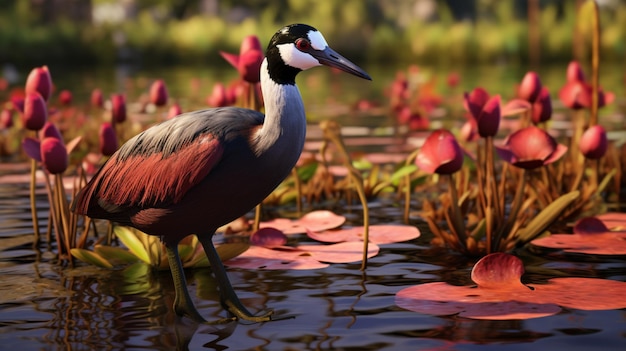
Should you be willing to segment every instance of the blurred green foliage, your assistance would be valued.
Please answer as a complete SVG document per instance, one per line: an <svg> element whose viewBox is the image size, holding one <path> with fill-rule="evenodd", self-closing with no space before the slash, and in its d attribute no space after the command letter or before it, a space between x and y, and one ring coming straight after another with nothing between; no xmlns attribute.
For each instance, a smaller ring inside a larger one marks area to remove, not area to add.
<svg viewBox="0 0 626 351"><path fill-rule="evenodd" d="M257 34L264 43L282 25L295 22L308 23L320 29L336 49L355 61L407 63L411 62L456 64L464 63L523 62L528 60L530 46L539 50L542 62L563 62L572 59L574 42L586 45L585 35L576 33L576 1L542 2L539 24L540 42L537 46L529 45L529 28L525 12L518 10L513 1L474 0L474 17L459 21L444 1L438 1L435 13L423 20L414 15L417 1L352 0L332 1L298 0L261 1L143 0L119 2L108 0L92 0L87 3L85 13L68 12L52 5L77 3L71 0L0 0L0 62L29 65L55 62L88 63L113 63L119 61L138 61L145 64L182 63L223 63L218 54L219 50L237 52L242 38L250 34ZM624 60L626 48L626 7L618 6L602 11L602 60ZM120 21L94 21L92 14L94 8L132 2L133 10ZM215 5L213 10L198 11L208 3Z"/></svg>

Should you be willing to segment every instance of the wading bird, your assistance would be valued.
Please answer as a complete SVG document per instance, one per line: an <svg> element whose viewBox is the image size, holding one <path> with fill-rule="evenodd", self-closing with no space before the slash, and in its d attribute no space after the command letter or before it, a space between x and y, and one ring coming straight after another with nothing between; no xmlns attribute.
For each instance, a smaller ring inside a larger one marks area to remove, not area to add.
<svg viewBox="0 0 626 351"><path fill-rule="evenodd" d="M152 127L130 139L109 159L77 196L72 208L76 213L95 218L107 219L120 224L133 227L151 235L160 236L165 245L175 286L174 310L179 315L186 315L200 322L206 321L195 308L188 292L177 246L181 239L191 234L196 234L205 251L218 284L222 305L237 319L259 322L272 320L272 310L257 316L252 314L241 303L234 290L212 242L212 237L217 228L245 214L264 199L290 172L300 156L305 139L306 121L303 103L295 81L296 75L303 70L322 65L333 67L362 78L372 80L367 73L331 49L320 32L308 25L294 24L281 29L271 38L260 72L266 114L251 110L233 107L209 109L186 113Z"/></svg>

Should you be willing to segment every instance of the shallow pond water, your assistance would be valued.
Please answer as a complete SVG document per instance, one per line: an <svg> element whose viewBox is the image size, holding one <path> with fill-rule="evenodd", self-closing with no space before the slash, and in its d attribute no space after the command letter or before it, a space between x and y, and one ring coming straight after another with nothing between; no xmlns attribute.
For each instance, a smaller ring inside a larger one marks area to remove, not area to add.
<svg viewBox="0 0 626 351"><path fill-rule="evenodd" d="M502 350L554 349L583 350L623 350L626 343L626 310L590 311L563 309L558 315L527 320L483 321L451 316L436 317L403 310L395 305L394 296L400 289L425 282L441 281L453 284L471 284L470 275L473 260L433 250L428 243L432 237L421 221L413 221L422 231L422 236L409 242L382 245L380 254L371 259L365 273L359 270L360 264L333 264L326 269L298 271L270 271L227 268L233 285L246 306L254 312L270 308L280 315L291 315L295 318L259 324L232 323L218 326L200 325L176 317L172 309L174 289L169 271L154 271L141 264L109 270L82 265L73 269L59 267L55 262L54 249L43 243L36 249L32 248L33 235L27 184L23 181L0 182L0 350L54 350L164 350L181 349L200 350ZM518 253L526 264L525 282L539 283L556 276L591 277L626 281L626 260L622 257L604 257L585 255L536 254L523 250ZM386 74L388 79L371 88L353 80L328 90L313 74L302 78L303 93L310 115L324 118L326 105L337 91L352 91L350 97L341 97L340 101L356 101L361 95L381 97L394 70L370 71L375 78ZM87 99L92 88L98 86L107 91L122 89L128 76L138 74L122 70L98 72L94 75L72 70L56 70L52 67L53 79L59 88L82 86L75 91L75 99ZM191 294L201 314L210 320L224 317L209 268L186 271ZM464 85L456 94L482 84L492 91L499 91L495 86L510 88L524 74L522 69L511 70L501 67L463 71ZM164 75L173 96L192 96L188 81L200 73L191 69L167 70ZM374 204L371 210L372 223L402 223L401 209L388 204ZM375 119L355 119L353 114L341 122L348 126L368 125L365 135L388 122L383 115ZM349 146L369 152L390 151L373 144L371 137L359 145L357 132ZM41 187L37 199L41 227L47 227L48 203ZM213 81L227 74L205 71L200 74L207 94ZM544 81L560 83L564 75L564 69L549 74ZM135 90L144 89L149 79L143 78L144 85L135 82ZM6 173L23 174L28 168L17 168ZM348 214L359 224L358 209ZM313 125L309 132L312 137L321 133ZM328 83L330 73L315 73L325 75L321 82ZM141 72L144 77L155 77L155 72ZM202 96L195 101L183 100L188 105L198 104ZM616 87L617 75L613 75L612 88ZM623 101L610 114L620 111ZM311 241L302 235L298 242ZM482 80L486 76L495 83Z"/></svg>
<svg viewBox="0 0 626 351"><path fill-rule="evenodd" d="M245 304L254 312L272 307L278 315L291 315L295 318L259 324L232 323L217 326L199 325L175 316L172 309L174 290L169 272L153 271L142 263L112 270L83 266L72 269L58 267L44 243L39 250L32 250L32 233L26 184L1 184L0 189L0 248L0 349L135 350L207 349L224 350L460 350L489 349L526 350L530 348L584 350L621 350L626 343L626 310L588 311L566 309L554 316L528 320L482 321L449 316L439 317L420 314L401 309L394 304L394 294L404 287L432 281L442 281L454 284L471 284L469 277L471 262L460 257L433 251L428 244L430 236L424 229L422 237L410 242L382 245L380 254L371 259L365 274L359 270L359 264L333 264L325 269L302 271L262 271L227 268L233 284ZM626 281L626 263L623 259L588 256L574 260L552 255L544 259L526 252L528 262L532 262L523 280L535 282L553 277L542 273L542 269L562 272L569 276L599 277ZM210 320L224 317L209 269L195 269L186 271L190 291L201 314ZM389 217L389 208L372 206L374 223ZM46 206L43 195L39 197L43 220ZM377 216L376 211L384 211L385 216ZM300 236L300 242L311 240Z"/></svg>

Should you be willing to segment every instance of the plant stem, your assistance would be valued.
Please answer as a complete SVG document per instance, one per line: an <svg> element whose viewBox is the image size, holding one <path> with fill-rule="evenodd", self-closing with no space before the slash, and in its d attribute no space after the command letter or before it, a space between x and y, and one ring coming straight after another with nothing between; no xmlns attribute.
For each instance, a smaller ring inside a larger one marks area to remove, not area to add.
<svg viewBox="0 0 626 351"><path fill-rule="evenodd" d="M31 213L35 238L34 239L33 246L35 246L39 243L40 239L40 232L37 212L35 191L36 187L36 175L37 165L36 160L32 159L31 162L31 167L30 190L30 197Z"/></svg>
<svg viewBox="0 0 626 351"><path fill-rule="evenodd" d="M600 41L600 21L598 5L596 1L592 0L593 4L593 11L592 54L592 97L591 114L589 124L589 126L595 126L598 122L598 118L599 98L598 94L599 86L599 59L600 51L599 53Z"/></svg>
<svg viewBox="0 0 626 351"><path fill-rule="evenodd" d="M404 178L405 186L406 186L404 194L405 194L404 203L404 223L409 224L410 201L412 189L411 188L411 181L410 174L407 173ZM407 166L412 163L413 163L420 149L414 151L409 155L405 161L405 166Z"/></svg>
<svg viewBox="0 0 626 351"><path fill-rule="evenodd" d="M518 185L508 218L501 230L498 232L495 240L494 245L499 250L502 245L501 241L504 236L511 237L511 233L509 233L513 227L515 223L518 216L519 211L522 205L524 196L523 196L526 184L526 180L527 176L525 169L521 169L520 182L519 180ZM506 248L506 242L505 245Z"/></svg>
<svg viewBox="0 0 626 351"><path fill-rule="evenodd" d="M462 217L461 211L458 203L459 199L456 187L456 183L453 174L449 174L447 177L449 182L449 189L451 200L451 213L453 228L456 233L457 237L463 248L467 247L466 233L464 221Z"/></svg>
<svg viewBox="0 0 626 351"><path fill-rule="evenodd" d="M322 121L319 126L323 131L325 139L333 142L336 146L339 152L343 157L344 166L348 169L348 174L351 180L353 180L363 209L363 228L364 226L363 239L364 243L362 264L360 269L363 271L367 268L369 236L369 211L362 178L360 172L353 166L351 158L341 138L340 127L338 123L334 121ZM323 144L323 149L325 150L325 144Z"/></svg>

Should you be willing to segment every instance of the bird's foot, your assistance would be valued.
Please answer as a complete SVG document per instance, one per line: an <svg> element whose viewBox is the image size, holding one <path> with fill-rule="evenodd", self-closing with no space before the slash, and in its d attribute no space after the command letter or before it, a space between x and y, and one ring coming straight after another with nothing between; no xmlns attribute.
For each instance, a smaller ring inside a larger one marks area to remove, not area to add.
<svg viewBox="0 0 626 351"><path fill-rule="evenodd" d="M249 312L244 306L238 303L229 300L225 300L224 303L226 309L237 319L254 323L273 321L295 318L295 316L291 315L276 315L273 310L266 310L265 312L254 315Z"/></svg>

